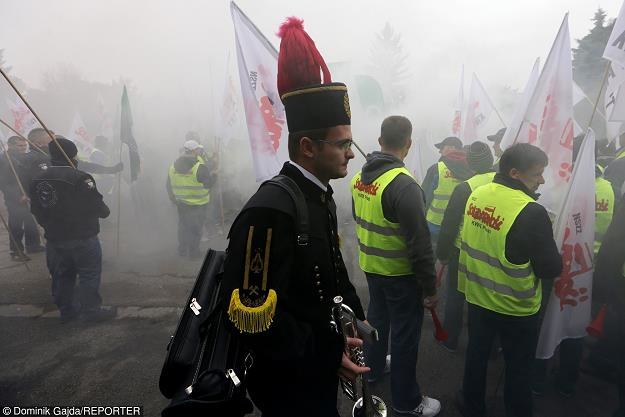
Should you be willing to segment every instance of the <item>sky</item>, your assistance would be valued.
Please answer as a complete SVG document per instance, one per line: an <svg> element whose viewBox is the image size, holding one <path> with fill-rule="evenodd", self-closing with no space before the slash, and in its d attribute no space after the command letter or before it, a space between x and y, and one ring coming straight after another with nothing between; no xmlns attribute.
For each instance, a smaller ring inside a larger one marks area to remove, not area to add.
<svg viewBox="0 0 625 417"><path fill-rule="evenodd" d="M401 36L412 74L407 87L419 103L414 112L427 112L432 119L452 113L458 89L461 65L465 65L465 100L473 71L478 74L487 91L503 85L522 90L536 56L544 61L564 15L568 10L572 46L590 30L592 15L601 6L611 19L617 16L621 4L619 0L596 2L585 0L489 0L385 1L355 0L327 1L278 0L274 1L240 0L237 4L278 48L279 40L274 34L285 17L294 15L305 19L305 27L328 62L347 61L357 70L365 71L374 37L388 21ZM235 72L234 36L228 0L203 1L125 0L90 1L78 0L1 0L0 5L0 47L13 74L32 86L40 86L43 73L68 65L79 71L86 79L105 82L121 78L130 79L145 100L167 98L177 106L191 105L203 107L218 106L227 71Z"/></svg>

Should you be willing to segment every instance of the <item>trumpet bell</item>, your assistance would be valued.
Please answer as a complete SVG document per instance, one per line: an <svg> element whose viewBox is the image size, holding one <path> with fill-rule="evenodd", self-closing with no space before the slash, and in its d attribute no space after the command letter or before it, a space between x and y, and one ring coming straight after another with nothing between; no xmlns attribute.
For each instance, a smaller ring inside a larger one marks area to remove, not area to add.
<svg viewBox="0 0 625 417"><path fill-rule="evenodd" d="M361 397L356 401L352 410L352 417L387 417L387 407L383 401L379 397L372 395L371 397L373 406L373 410L369 415L365 415L365 410L363 406L363 398Z"/></svg>

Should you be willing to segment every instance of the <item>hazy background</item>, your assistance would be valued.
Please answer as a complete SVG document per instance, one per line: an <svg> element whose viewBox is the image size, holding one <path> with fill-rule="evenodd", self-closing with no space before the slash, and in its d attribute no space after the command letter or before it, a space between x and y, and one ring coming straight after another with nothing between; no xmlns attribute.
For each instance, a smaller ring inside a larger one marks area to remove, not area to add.
<svg viewBox="0 0 625 417"><path fill-rule="evenodd" d="M240 94L232 23L228 1L166 1L2 0L0 4L0 42L5 66L50 128L62 134L68 131L76 111L80 112L90 136L100 134L98 100L100 96L110 119L118 119L121 85L127 83L135 122L134 129L143 160L143 173L134 190L126 190L126 213L153 233L166 227L175 234L175 213L167 198L164 185L168 167L177 156L186 132L195 129L211 152L220 128L220 109L224 101L224 86L230 75L234 81L236 96ZM398 41L402 65L402 101L371 116L352 102L354 136L367 151L375 149L381 120L390 113L407 115L415 125L413 140L429 140L429 161L436 157L431 145L449 133L462 65L465 69L464 92L467 101L472 72L476 72L507 123L536 57L544 62L564 15L568 10L572 46L592 28L591 19L600 6L611 20L617 16L622 1L616 0L597 2L583 0L475 1L286 1L240 0L237 4L276 47L280 45L275 33L287 15L304 18L306 29L333 70L335 80L351 83L355 75L372 73L381 60L375 52L375 40L388 23ZM226 219L232 218L250 193L256 188L241 101L236 97L238 128L224 150L221 175ZM349 196L344 179L335 183L339 207L349 219ZM3 81L0 85L0 117L11 120L5 98L16 100ZM350 175L361 167L364 159L358 155L350 165ZM392 89L394 80L379 80L386 95ZM494 114L491 118L493 131L501 127ZM111 163L117 162L113 149Z"/></svg>

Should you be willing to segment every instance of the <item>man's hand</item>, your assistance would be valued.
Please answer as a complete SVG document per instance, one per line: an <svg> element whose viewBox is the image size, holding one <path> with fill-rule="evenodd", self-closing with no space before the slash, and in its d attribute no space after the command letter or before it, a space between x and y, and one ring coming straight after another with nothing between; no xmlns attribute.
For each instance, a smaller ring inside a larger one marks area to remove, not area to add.
<svg viewBox="0 0 625 417"><path fill-rule="evenodd" d="M363 367L359 366L352 362L346 350L343 354L341 362L341 366L338 371L338 374L341 379L348 381L354 381L357 375L365 373L370 371L370 367ZM347 349L351 347L361 347L363 344L363 340L355 338L347 337Z"/></svg>
<svg viewBox="0 0 625 417"><path fill-rule="evenodd" d="M436 295L431 295L433 296L426 297L424 298L423 303L424 307L430 309L430 308L434 308L437 306L438 300L438 296Z"/></svg>
<svg viewBox="0 0 625 417"><path fill-rule="evenodd" d="M27 196L23 195L20 198L19 202L24 205L28 204L30 201L30 200Z"/></svg>
<svg viewBox="0 0 625 417"><path fill-rule="evenodd" d="M448 265L449 261L449 259L439 259L437 260L441 263L440 264L444 265Z"/></svg>

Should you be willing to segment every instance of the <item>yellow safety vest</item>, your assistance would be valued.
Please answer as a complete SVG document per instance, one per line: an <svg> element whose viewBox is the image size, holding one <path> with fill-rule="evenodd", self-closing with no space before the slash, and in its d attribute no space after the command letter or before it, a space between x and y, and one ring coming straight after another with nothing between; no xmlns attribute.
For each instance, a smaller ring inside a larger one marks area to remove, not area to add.
<svg viewBox="0 0 625 417"><path fill-rule="evenodd" d="M401 233L399 223L392 223L384 217L382 205L382 194L386 187L400 174L405 174L413 178L409 171L405 167L391 169L383 174L370 184L362 184L360 171L351 179L351 185L356 224L356 233L359 245L359 265L364 272L388 276L395 276L410 275L414 273L412 265L409 259L406 242Z"/></svg>
<svg viewBox="0 0 625 417"><path fill-rule="evenodd" d="M188 205L204 205L209 203L210 199L209 191L201 182L197 181L197 172L201 163L198 161L188 173L181 174L176 171L173 165L169 168L169 177L173 193L176 200Z"/></svg>
<svg viewBox="0 0 625 417"><path fill-rule="evenodd" d="M465 182L469 185L471 191L475 191L479 187L487 184L492 182L496 172L487 172L489 173L477 174ZM463 222L461 222L458 231L454 244L456 248L460 249L460 231L462 230Z"/></svg>
<svg viewBox="0 0 625 417"><path fill-rule="evenodd" d="M452 172L447 167L444 162L440 161L437 165L439 177L437 187L434 191L432 201L427 211L426 220L431 223L438 226L441 225L445 209L447 206L450 196L454 189L461 181L453 176Z"/></svg>
<svg viewBox="0 0 625 417"><path fill-rule="evenodd" d="M534 314L539 310L541 301L541 285L534 273L529 261L520 265L511 263L505 255L506 238L517 217L526 205L534 200L522 191L513 189L497 183L491 183L476 189L471 195L467 202L461 234L461 243L458 274L459 280L459 291L463 287L467 302L501 314L513 316L526 316Z"/></svg>
<svg viewBox="0 0 625 417"><path fill-rule="evenodd" d="M602 177L598 177L595 181L595 230L594 253L597 254L604 236L612 219L615 202L614 192L610 182Z"/></svg>

